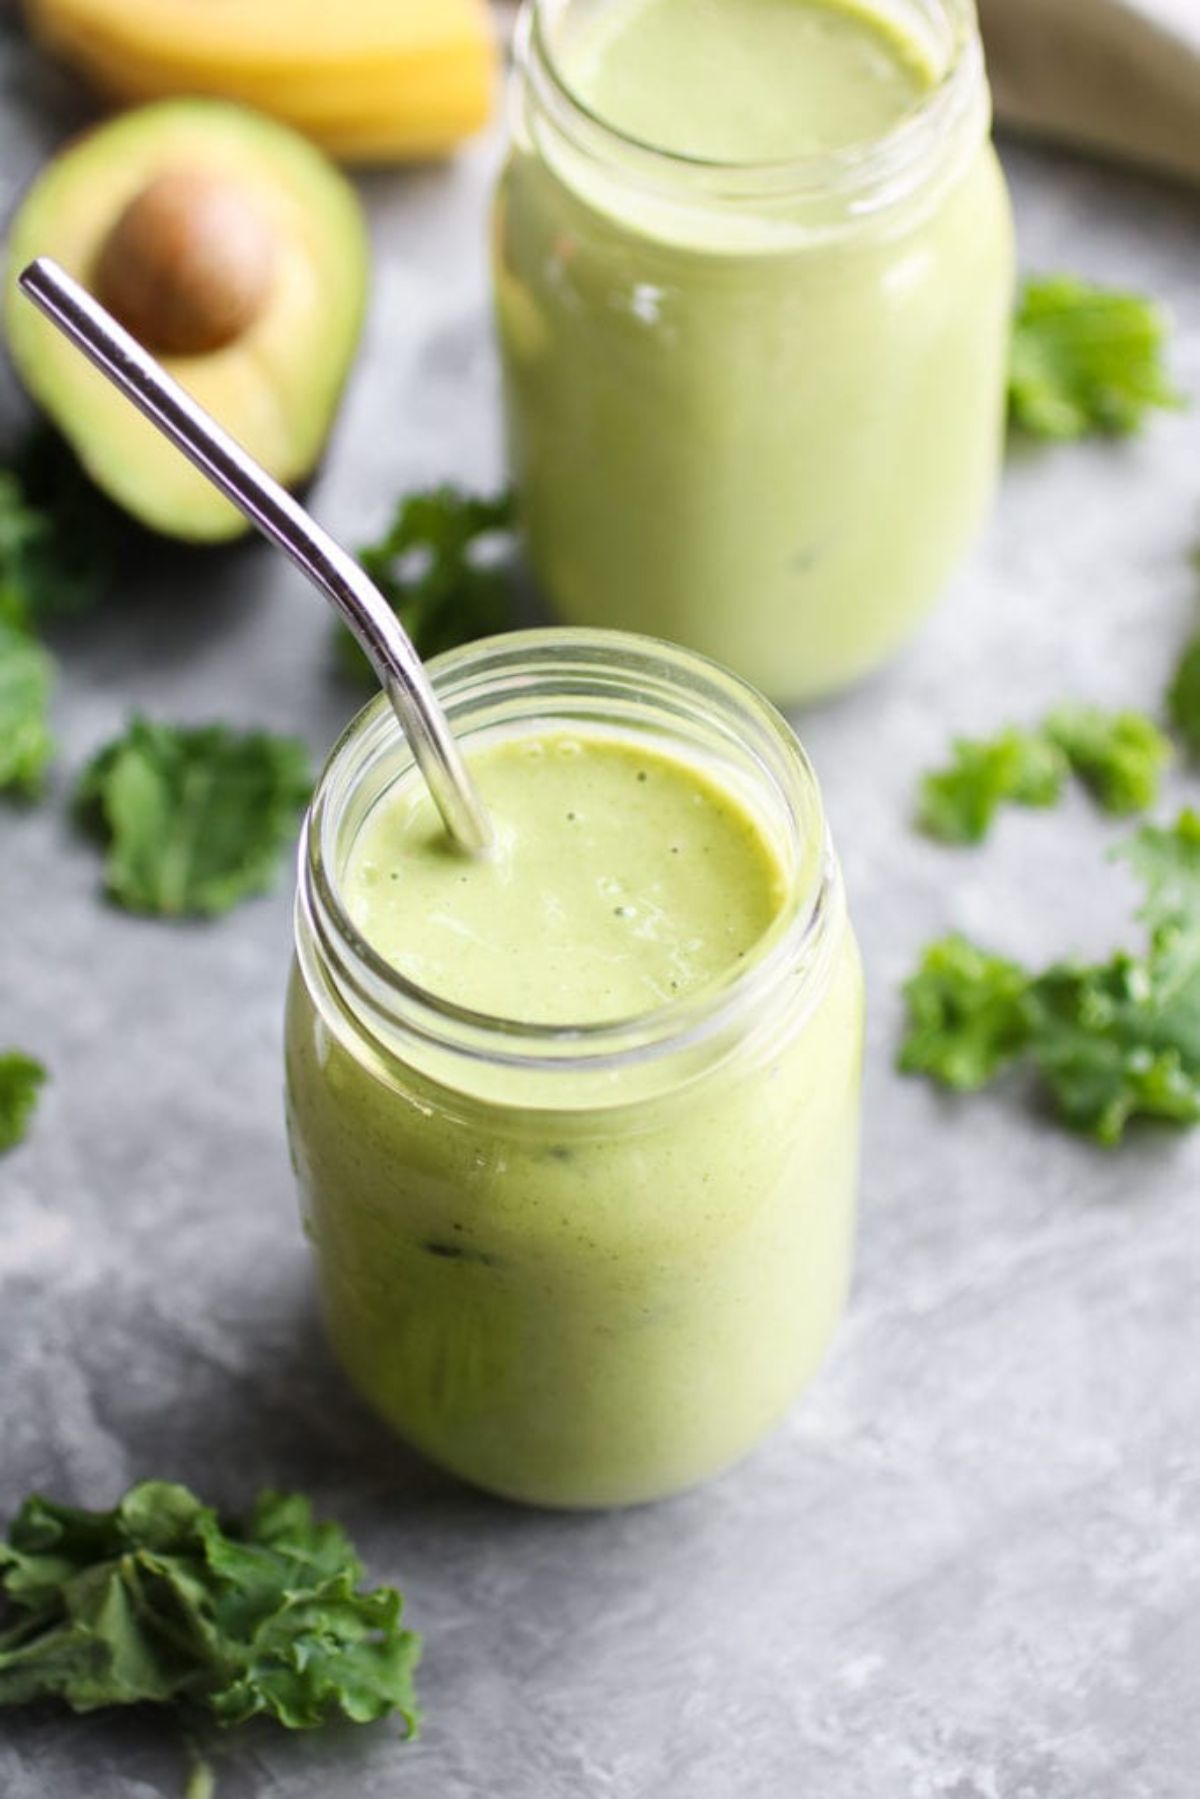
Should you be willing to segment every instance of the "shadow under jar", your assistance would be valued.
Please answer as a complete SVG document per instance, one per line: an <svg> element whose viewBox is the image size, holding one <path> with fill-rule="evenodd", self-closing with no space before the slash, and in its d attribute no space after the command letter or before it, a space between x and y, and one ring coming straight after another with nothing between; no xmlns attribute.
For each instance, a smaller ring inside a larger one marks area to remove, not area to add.
<svg viewBox="0 0 1200 1799"><path fill-rule="evenodd" d="M528 0L518 32L509 157L494 202L494 294L504 377L508 446L530 563L555 613L567 623L644 630L693 647L731 666L781 703L811 698L850 682L887 658L915 628L976 536L993 496L1002 442L1013 259L1008 193L989 138L989 99L972 0L724 0L716 7L679 0Z"/></svg>
<svg viewBox="0 0 1200 1799"><path fill-rule="evenodd" d="M414 778L411 758L383 699L365 709L334 750L317 789L302 848L286 1038L289 1133L330 1341L357 1388L410 1443L456 1475L515 1500L560 1507L599 1507L653 1500L706 1478L737 1459L776 1422L817 1368L844 1303L851 1263L859 1126L863 994L859 960L814 775L787 723L739 680L684 651L619 634L553 630L476 643L431 664L437 690L469 761L526 735L556 733L672 759L728 797L772 861L778 902L768 926L737 962L687 995L636 1015L576 1025L530 1023L467 1010L410 981L366 942L347 909L347 868L372 814ZM653 786L632 789L653 810Z"/></svg>

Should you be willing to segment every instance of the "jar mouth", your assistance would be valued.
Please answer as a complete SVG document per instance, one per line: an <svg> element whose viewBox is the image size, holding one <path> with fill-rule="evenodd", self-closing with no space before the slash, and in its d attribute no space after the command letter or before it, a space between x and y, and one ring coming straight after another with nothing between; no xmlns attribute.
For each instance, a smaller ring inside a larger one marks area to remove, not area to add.
<svg viewBox="0 0 1200 1799"><path fill-rule="evenodd" d="M802 849L788 876L787 899L767 930L729 970L681 999L625 1017L596 1022L546 1024L497 1016L450 1001L402 973L366 940L352 918L341 887L348 850L371 809L397 782L411 777L416 766L387 699L381 693L353 719L326 760L301 836L297 905L318 942L339 994L380 1039L399 1037L492 1063L545 1070L581 1062L602 1069L703 1043L775 996L787 971L819 956L839 879L812 765L784 717L750 686L708 659L658 640L617 631L544 628L480 640L430 661L429 674L461 745L516 725L600 722L656 705L680 733L662 740L686 750L685 718L723 722L731 750L748 751L776 806L779 825Z"/></svg>
<svg viewBox="0 0 1200 1799"><path fill-rule="evenodd" d="M549 0L524 0L513 41L515 63L548 113L579 149L592 156L619 153L643 180L658 188L698 187L712 198L739 199L879 191L881 202L910 187L961 122L971 114L984 87L984 65L973 0L917 0L922 13L936 12L939 42L936 72L914 107L883 134L827 150L818 150L772 160L703 157L674 150L624 130L600 113L576 91L556 55L548 22Z"/></svg>

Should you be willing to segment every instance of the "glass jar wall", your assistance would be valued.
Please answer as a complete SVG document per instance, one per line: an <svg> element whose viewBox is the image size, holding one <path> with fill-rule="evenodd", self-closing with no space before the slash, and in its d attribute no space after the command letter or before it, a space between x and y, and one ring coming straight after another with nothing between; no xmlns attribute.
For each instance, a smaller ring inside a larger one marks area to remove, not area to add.
<svg viewBox="0 0 1200 1799"><path fill-rule="evenodd" d="M560 1506L605 1506L653 1499L705 1478L739 1457L775 1423L816 1368L841 1310L849 1277L857 1164L862 1016L861 974L838 869L811 769L785 721L738 680L681 650L616 634L547 631L474 644L433 664L437 688L467 756L500 735L560 727L656 746L702 770L753 814L783 873L781 909L764 937L734 969L681 1002L588 1028L523 1024L450 1005L396 973L361 938L347 912L343 882L353 843L376 805L411 773L411 760L383 700L364 711L334 751L313 803L303 854L286 1037L289 1130L329 1335L352 1379L375 1408L416 1447L458 1475L515 1499Z"/></svg>
<svg viewBox="0 0 1200 1799"><path fill-rule="evenodd" d="M876 36L785 116L814 115L814 138L804 153L764 162L733 155L739 130L752 150L771 144L769 103L785 101L803 70L785 65L789 44L751 73L764 92L724 94L722 65L684 69L682 37L659 79L652 60L673 51L669 39L647 37L659 14L693 36L702 16L726 16L746 36L724 65L746 85L746 44L770 45L763 20L781 10L767 0L738 0L687 16L677 0L638 0L628 60L607 88L594 72L632 0L531 0L519 30L509 158L495 197L493 283L504 374L509 452L531 564L553 610L566 623L645 630L713 655L781 702L813 697L855 679L893 653L936 599L980 528L993 493L1001 450L1012 278L1011 220L1003 178L989 140L989 101L971 0L879 0L872 9L826 0L792 0L791 13L813 15L840 56L837 22ZM892 123L872 137L853 137L892 113L862 99L889 56L914 89ZM733 135L717 135L722 99L746 101ZM841 112L826 105L835 74Z"/></svg>

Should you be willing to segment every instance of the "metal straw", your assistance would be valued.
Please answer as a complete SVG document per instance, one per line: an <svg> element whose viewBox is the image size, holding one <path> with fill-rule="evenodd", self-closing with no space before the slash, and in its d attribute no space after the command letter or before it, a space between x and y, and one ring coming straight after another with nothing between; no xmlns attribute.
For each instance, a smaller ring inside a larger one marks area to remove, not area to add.
<svg viewBox="0 0 1200 1799"><path fill-rule="evenodd" d="M114 318L52 260L41 256L19 274L19 287L101 372L275 545L284 551L339 612L368 657L394 709L449 834L464 851L479 852L491 843L491 825L420 659L396 615L356 561L182 389Z"/></svg>

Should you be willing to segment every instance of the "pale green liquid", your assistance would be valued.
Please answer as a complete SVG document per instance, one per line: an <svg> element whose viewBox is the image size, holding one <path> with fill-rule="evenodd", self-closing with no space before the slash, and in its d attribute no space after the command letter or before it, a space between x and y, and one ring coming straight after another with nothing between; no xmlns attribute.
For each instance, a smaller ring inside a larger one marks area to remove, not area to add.
<svg viewBox="0 0 1200 1799"><path fill-rule="evenodd" d="M930 71L915 48L877 19L841 5L801 0L617 0L576 32L565 34L560 60L574 93L609 125L645 143L684 156L726 162L776 161L867 141L884 134L910 110L930 84Z"/></svg>
<svg viewBox="0 0 1200 1799"><path fill-rule="evenodd" d="M356 840L344 884L347 907L363 935L391 965L434 994L470 1009L529 1023L594 1023L638 1016L700 989L743 957L767 931L783 900L784 877L758 826L734 798L694 767L625 739L553 733L500 742L472 758L472 772L496 830L496 845L487 857L466 858L454 850L422 782L414 782L377 806Z"/></svg>
<svg viewBox="0 0 1200 1799"><path fill-rule="evenodd" d="M557 19L551 50L562 80L592 112L626 135L583 148L548 125L518 134L497 194L494 275L510 459L531 566L556 616L566 624L639 630L701 650L784 703L815 696L856 678L894 651L932 604L977 531L993 492L1001 449L1012 276L1011 226L1001 172L987 139L986 95L980 90L953 127L931 134L910 188L850 204L839 172L819 156L864 145L877 166L893 167L886 141L914 119L934 82L934 48L902 35L899 7L815 0L580 0ZM816 151L802 181L745 173L757 158L787 164ZM636 153L632 140L719 165L706 171Z"/></svg>
<svg viewBox="0 0 1200 1799"><path fill-rule="evenodd" d="M558 1506L609 1506L657 1498L706 1477L739 1457L775 1423L819 1363L843 1302L849 1275L857 1159L862 993L858 955L838 903L810 1010L797 1016L802 974L794 968L733 1039L685 1052L686 1069L635 1060L583 1078L570 1064L552 1076L435 1059L410 1035L381 1048L330 995L312 964L291 981L287 1034L289 1135L330 1338L357 1388L409 1441L458 1475L512 1498ZM529 1021L597 1021L646 1012L727 978L777 920L787 888L778 854L738 795L700 767L627 738L556 729L491 744L469 757L500 838L491 858L464 860L449 849L419 789L406 782L382 796L360 828L338 882L359 930L400 971L467 1007Z"/></svg>

